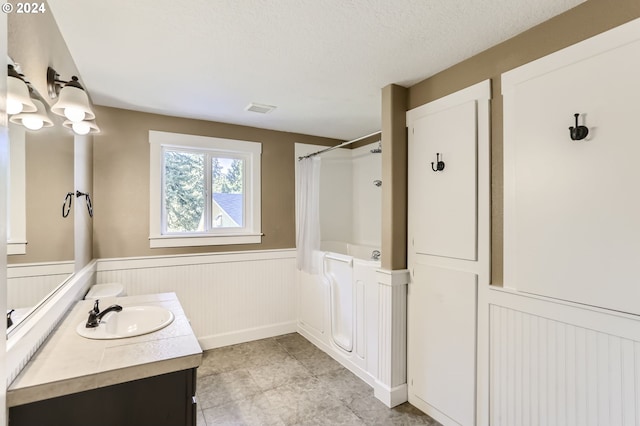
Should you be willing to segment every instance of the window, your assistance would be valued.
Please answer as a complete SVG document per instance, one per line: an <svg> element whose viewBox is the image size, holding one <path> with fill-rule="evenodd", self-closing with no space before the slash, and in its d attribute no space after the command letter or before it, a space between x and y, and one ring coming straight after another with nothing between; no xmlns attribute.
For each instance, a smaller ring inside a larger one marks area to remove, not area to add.
<svg viewBox="0 0 640 426"><path fill-rule="evenodd" d="M167 247L261 243L260 167L261 143L154 131L149 131L150 151L150 248Z"/></svg>

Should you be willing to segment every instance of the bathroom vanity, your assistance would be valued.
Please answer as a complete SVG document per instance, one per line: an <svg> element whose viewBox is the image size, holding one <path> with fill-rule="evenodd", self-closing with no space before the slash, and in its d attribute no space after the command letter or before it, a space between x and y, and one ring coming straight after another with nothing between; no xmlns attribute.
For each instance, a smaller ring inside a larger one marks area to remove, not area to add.
<svg viewBox="0 0 640 426"><path fill-rule="evenodd" d="M86 319L95 302L90 300L79 301L25 367L8 389L9 425L121 425L138 425L171 426L196 424L196 370L202 360L202 351L178 300L174 293L101 299L100 305L104 309L115 302L125 308L135 306L157 306L170 310L175 318L168 326L151 333L129 338L97 340L81 337L75 329Z"/></svg>

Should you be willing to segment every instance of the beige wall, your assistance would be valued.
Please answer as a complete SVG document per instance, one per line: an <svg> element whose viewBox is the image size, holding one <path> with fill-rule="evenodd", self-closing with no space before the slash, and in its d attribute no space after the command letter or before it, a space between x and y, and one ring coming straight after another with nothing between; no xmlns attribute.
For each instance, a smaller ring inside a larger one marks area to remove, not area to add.
<svg viewBox="0 0 640 426"><path fill-rule="evenodd" d="M503 169L502 101L500 79L502 73L634 19L640 17L640 0L590 0L577 7L482 53L452 67L409 88L408 101L408 109L411 109L486 79L492 79L491 143L492 157L492 283L502 284L503 264Z"/></svg>
<svg viewBox="0 0 640 426"><path fill-rule="evenodd" d="M221 123L165 116L106 107L97 107L96 113L102 132L94 137L94 258L105 258L243 250L295 248L295 199L294 146L295 142L325 145L336 145L342 141L330 139ZM149 249L149 152L148 131L153 130L262 142L262 229L264 236L261 244L194 247L166 249Z"/></svg>
<svg viewBox="0 0 640 426"><path fill-rule="evenodd" d="M27 255L9 256L9 263L57 261L68 261L74 259L74 215L73 210L66 219L62 217L62 206L66 193L74 190L74 143L73 138L66 129L56 126L36 132L26 132L26 217Z"/></svg>
<svg viewBox="0 0 640 426"><path fill-rule="evenodd" d="M73 214L63 220L61 216L62 204L66 193L74 190L73 135L69 130L62 127L62 118L49 113L55 127L43 129L37 132L27 132L26 141L26 177L27 255L9 256L9 263L42 262L74 259L74 237ZM48 66L52 66L60 73L62 78L68 78L72 75L77 75L77 69L52 15L48 12L43 14L21 14L13 13L8 15L8 54L21 68L25 75L46 102L53 103L47 95L46 72Z"/></svg>
<svg viewBox="0 0 640 426"><path fill-rule="evenodd" d="M383 193L382 198L382 226L381 263L383 268L389 270L397 270L406 268L407 262L407 159L408 151L405 112L407 108L407 89L397 85L389 85L382 89L382 147L383 151L382 166Z"/></svg>

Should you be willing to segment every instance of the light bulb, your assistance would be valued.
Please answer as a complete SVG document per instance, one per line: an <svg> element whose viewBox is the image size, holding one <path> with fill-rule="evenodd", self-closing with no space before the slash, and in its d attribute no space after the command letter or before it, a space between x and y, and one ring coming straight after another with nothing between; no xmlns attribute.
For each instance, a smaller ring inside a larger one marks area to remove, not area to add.
<svg viewBox="0 0 640 426"><path fill-rule="evenodd" d="M85 117L85 113L83 110L76 108L70 107L68 107L64 109L64 114L70 121L75 122L81 122Z"/></svg>
<svg viewBox="0 0 640 426"><path fill-rule="evenodd" d="M90 125L83 121L79 121L81 122L77 122L73 123L72 128L75 133L79 135L85 135L89 133L91 129Z"/></svg>
<svg viewBox="0 0 640 426"><path fill-rule="evenodd" d="M44 124L43 120L37 117L31 117L27 116L22 119L22 123L27 129L32 130L38 130L42 128Z"/></svg>
<svg viewBox="0 0 640 426"><path fill-rule="evenodd" d="M7 101L7 114L12 115L20 113L23 109L23 103L14 99L8 98Z"/></svg>

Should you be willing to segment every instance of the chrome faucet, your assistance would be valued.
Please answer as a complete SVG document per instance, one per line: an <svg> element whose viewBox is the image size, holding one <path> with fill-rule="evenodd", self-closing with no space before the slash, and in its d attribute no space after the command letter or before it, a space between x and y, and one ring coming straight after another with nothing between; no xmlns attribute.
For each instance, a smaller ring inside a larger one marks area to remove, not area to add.
<svg viewBox="0 0 640 426"><path fill-rule="evenodd" d="M381 252L378 250L373 250L372 253L371 259L374 260L380 260Z"/></svg>
<svg viewBox="0 0 640 426"><path fill-rule="evenodd" d="M96 299L93 309L89 312L89 316L86 324L86 328L93 328L98 327L103 317L108 313L113 311L118 312L122 311L122 306L114 304L110 306L101 312L99 308L99 299Z"/></svg>

